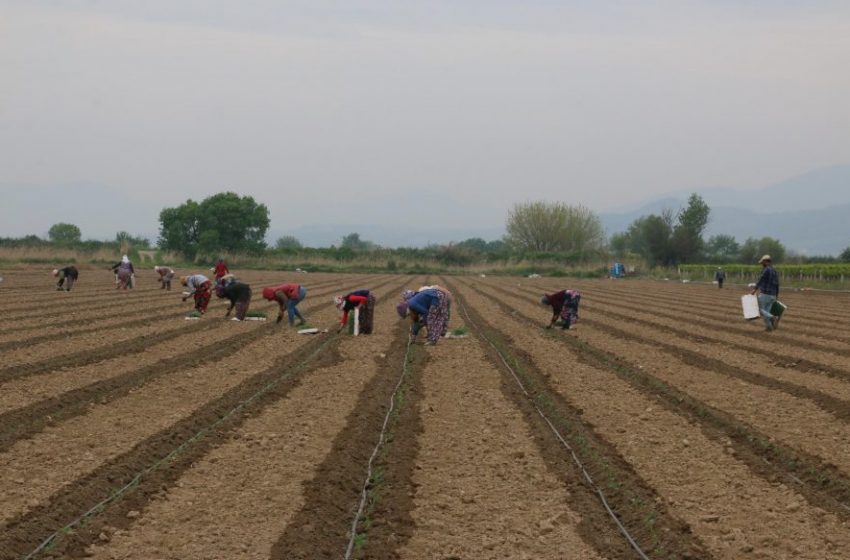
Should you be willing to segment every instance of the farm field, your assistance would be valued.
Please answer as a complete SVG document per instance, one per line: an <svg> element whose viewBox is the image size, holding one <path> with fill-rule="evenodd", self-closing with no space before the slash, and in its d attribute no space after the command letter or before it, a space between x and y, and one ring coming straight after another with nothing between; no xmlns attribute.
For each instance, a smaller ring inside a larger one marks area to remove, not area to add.
<svg viewBox="0 0 850 560"><path fill-rule="evenodd" d="M843 559L850 548L850 322L848 293L783 292L788 311L775 333L740 318L740 287L641 281L236 272L255 291L251 309L265 311L270 321L225 321L226 301L214 297L205 318L184 321L192 302L180 302L180 287L160 291L151 271L139 272L137 290L115 291L109 271L84 270L73 292L57 292L45 270L6 270L0 290L6 313L0 346L0 558L193 559L225 558L516 559ZM466 335L425 347L423 335L410 345L408 326L394 311L402 290L438 282L454 292L450 330L462 327ZM309 337L274 321L277 306L260 298L261 287L286 282L302 282L309 293L299 307L310 326L331 330ZM368 287L377 297L374 335L335 334L338 315L331 296ZM573 287L583 294L577 328L544 330L552 311L538 304L542 294Z"/></svg>

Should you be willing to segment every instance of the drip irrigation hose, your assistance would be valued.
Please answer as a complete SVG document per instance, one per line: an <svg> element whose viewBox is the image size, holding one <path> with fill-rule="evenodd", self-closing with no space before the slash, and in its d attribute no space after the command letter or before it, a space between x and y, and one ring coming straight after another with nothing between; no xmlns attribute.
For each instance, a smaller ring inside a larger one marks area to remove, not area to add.
<svg viewBox="0 0 850 560"><path fill-rule="evenodd" d="M586 482L599 498L604 508L615 523L629 544L642 560L650 560L637 543L619 519L610 506L603 492L594 482L592 478L575 452L558 430L553 423L546 415L531 396L514 369L509 364L502 352L484 333L471 318L462 302L458 302L467 322L478 331L480 335L493 349L512 376L523 393L529 400L537 412L549 427L556 437L570 454L574 462L582 474Z"/></svg>
<svg viewBox="0 0 850 560"><path fill-rule="evenodd" d="M61 535L69 532L83 522L101 511L108 505L116 500L140 483L142 479L178 455L193 443L206 435L235 414L258 399L292 374L292 369L284 373L261 388L249 398L241 402L228 412L210 425L200 430L187 440L166 455L136 474L128 483L75 519L50 535L36 548L22 560L30 560L34 558L48 547ZM328 338L324 341L311 353L297 364L296 370L301 368L323 350L332 339Z"/></svg>
<svg viewBox="0 0 850 560"><path fill-rule="evenodd" d="M390 397L389 407L383 422L378 441L368 461L366 477L361 492L361 496L357 511L353 520L351 527L351 532L349 542L343 559L350 560L354 551L355 543L357 534L357 530L368 496L368 489L372 476L373 470L373 463L378 453L384 442L387 427L391 416L394 410L396 396L404 380L408 373L408 363L412 340L409 338L399 379Z"/></svg>

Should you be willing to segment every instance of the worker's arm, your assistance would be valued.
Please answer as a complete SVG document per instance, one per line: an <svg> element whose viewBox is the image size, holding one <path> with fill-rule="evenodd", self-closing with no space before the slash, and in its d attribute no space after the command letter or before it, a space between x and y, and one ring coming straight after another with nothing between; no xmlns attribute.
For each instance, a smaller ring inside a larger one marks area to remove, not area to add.
<svg viewBox="0 0 850 560"><path fill-rule="evenodd" d="M285 309L288 299L284 292L281 290L279 290L274 293L274 299L278 302L279 306L279 312L276 321L278 324L282 321L284 314Z"/></svg>

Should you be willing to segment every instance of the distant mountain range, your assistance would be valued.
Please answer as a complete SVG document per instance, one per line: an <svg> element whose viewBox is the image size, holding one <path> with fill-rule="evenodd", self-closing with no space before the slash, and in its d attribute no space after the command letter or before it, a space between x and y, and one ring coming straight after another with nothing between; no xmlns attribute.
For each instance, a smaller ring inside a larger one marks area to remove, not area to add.
<svg viewBox="0 0 850 560"><path fill-rule="evenodd" d="M608 234L625 231L634 220L644 215L660 213L666 207L675 211L684 206L691 192L697 192L712 209L706 236L721 234L733 235L740 242L749 237L758 238L768 236L779 239L787 248L806 255L836 255L850 245L850 165L838 165L820 169L757 190L745 190L730 188L709 188L678 192L652 199L641 205L618 213L604 213L600 216Z"/></svg>

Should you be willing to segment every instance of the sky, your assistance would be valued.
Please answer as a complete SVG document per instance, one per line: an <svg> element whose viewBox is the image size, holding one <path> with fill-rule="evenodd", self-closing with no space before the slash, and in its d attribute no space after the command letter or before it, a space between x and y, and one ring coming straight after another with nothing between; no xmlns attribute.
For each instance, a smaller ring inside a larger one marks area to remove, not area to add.
<svg viewBox="0 0 850 560"><path fill-rule="evenodd" d="M372 224L397 228L492 228L501 226L511 204L531 200L556 200L609 212L670 191L715 186L755 189L824 166L850 162L850 1L703 1L437 0L293 1L275 0L0 0L0 196L0 236L42 235L58 220L77 224L88 238L111 238L117 230L156 236L159 210L226 190L252 196L269 207L273 232L326 224Z"/></svg>

